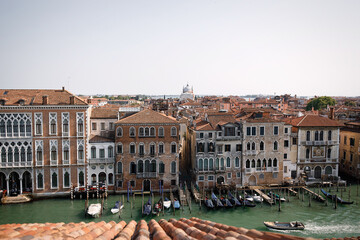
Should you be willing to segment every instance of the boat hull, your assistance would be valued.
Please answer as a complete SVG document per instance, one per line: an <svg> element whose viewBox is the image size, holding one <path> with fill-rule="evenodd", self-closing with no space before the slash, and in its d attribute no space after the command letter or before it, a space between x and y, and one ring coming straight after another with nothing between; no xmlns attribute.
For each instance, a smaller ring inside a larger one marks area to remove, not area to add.
<svg viewBox="0 0 360 240"><path fill-rule="evenodd" d="M304 230L305 228L305 226L300 222L264 222L264 224L267 228L277 230Z"/></svg>

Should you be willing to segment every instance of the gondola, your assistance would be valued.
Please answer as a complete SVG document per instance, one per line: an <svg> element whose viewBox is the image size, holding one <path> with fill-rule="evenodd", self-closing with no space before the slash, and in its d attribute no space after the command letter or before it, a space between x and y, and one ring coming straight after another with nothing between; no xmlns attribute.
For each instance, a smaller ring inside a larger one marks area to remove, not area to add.
<svg viewBox="0 0 360 240"><path fill-rule="evenodd" d="M204 203L207 208L209 209L213 209L214 208L214 204L213 204L212 200L206 197L205 198Z"/></svg>
<svg viewBox="0 0 360 240"><path fill-rule="evenodd" d="M233 205L229 200L228 198L222 197L220 199L224 207L229 207L227 208L233 207Z"/></svg>
<svg viewBox="0 0 360 240"><path fill-rule="evenodd" d="M335 195L333 195L329 193L322 189L321 188L321 192L328 198L333 200L334 202L335 200ZM338 203L345 204L352 204L355 202L351 201L351 202L343 200L343 199L337 196L336 195L337 201Z"/></svg>
<svg viewBox="0 0 360 240"><path fill-rule="evenodd" d="M212 200L214 204L214 206L219 207L224 207L223 203L220 201L220 198L219 200L213 192L211 195Z"/></svg>
<svg viewBox="0 0 360 240"><path fill-rule="evenodd" d="M143 215L150 215L152 208L151 201L151 197L149 197L148 201L143 207Z"/></svg>
<svg viewBox="0 0 360 240"><path fill-rule="evenodd" d="M242 205L238 199L236 198L229 192L228 194L228 198L233 205L238 206L242 206Z"/></svg>
<svg viewBox="0 0 360 240"><path fill-rule="evenodd" d="M305 227L304 224L298 221L288 222L280 222L274 221L276 222L264 222L264 225L270 229L281 230L304 230Z"/></svg>
<svg viewBox="0 0 360 240"><path fill-rule="evenodd" d="M116 201L115 206L112 208L111 209L112 214L115 214L119 212L123 207L124 206L122 202L118 201Z"/></svg>

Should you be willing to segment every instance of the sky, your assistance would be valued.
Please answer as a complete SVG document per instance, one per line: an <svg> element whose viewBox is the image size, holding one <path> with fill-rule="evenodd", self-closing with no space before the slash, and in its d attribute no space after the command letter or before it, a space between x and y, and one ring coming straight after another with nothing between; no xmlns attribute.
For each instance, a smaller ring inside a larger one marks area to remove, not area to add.
<svg viewBox="0 0 360 240"><path fill-rule="evenodd" d="M64 0L60 1L48 0L0 0L0 83L2 89L59 89L63 86L74 94L180 94L187 83L194 88L194 94L221 95L271 94L289 94L301 96L360 96L360 1L356 0L272 0L243 1L239 0L180 0L130 0L126 1L118 0Z"/></svg>

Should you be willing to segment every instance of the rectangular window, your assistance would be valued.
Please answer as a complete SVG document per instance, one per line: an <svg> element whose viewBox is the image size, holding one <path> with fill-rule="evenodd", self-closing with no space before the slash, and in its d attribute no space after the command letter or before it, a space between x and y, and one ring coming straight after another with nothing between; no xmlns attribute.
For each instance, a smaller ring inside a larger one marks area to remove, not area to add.
<svg viewBox="0 0 360 240"><path fill-rule="evenodd" d="M293 137L292 139L292 143L293 145L297 145L297 138Z"/></svg>
<svg viewBox="0 0 360 240"><path fill-rule="evenodd" d="M241 172L236 172L236 176L237 178L241 178Z"/></svg>
<svg viewBox="0 0 360 240"><path fill-rule="evenodd" d="M344 151L343 154L343 159L346 160L346 151Z"/></svg>
<svg viewBox="0 0 360 240"><path fill-rule="evenodd" d="M204 138L204 133L200 133L200 138Z"/></svg>
<svg viewBox="0 0 360 240"><path fill-rule="evenodd" d="M97 130L97 123L93 122L95 123L92 123L92 130L95 131Z"/></svg>
<svg viewBox="0 0 360 240"><path fill-rule="evenodd" d="M217 153L218 153L222 154L222 150L223 146L222 145L218 145L217 148Z"/></svg>
<svg viewBox="0 0 360 240"><path fill-rule="evenodd" d="M256 136L256 127L252 127L252 135L255 136Z"/></svg>
<svg viewBox="0 0 360 240"><path fill-rule="evenodd" d="M274 126L273 133L274 135L278 135L279 129L279 127L278 126Z"/></svg>
<svg viewBox="0 0 360 240"><path fill-rule="evenodd" d="M353 161L353 153L351 153L350 156L350 163L354 162Z"/></svg>
<svg viewBox="0 0 360 240"><path fill-rule="evenodd" d="M209 138L212 138L212 133L209 133Z"/></svg>
<svg viewBox="0 0 360 240"><path fill-rule="evenodd" d="M284 140L284 147L289 147L289 140Z"/></svg>
<svg viewBox="0 0 360 240"><path fill-rule="evenodd" d="M249 136L251 135L251 127L247 127L247 133L246 131L248 137Z"/></svg>
<svg viewBox="0 0 360 240"><path fill-rule="evenodd" d="M348 137L344 136L344 143L346 146L347 142L347 138Z"/></svg>
<svg viewBox="0 0 360 240"><path fill-rule="evenodd" d="M171 153L176 153L176 144L171 144Z"/></svg>
<svg viewBox="0 0 360 240"><path fill-rule="evenodd" d="M355 144L355 138L350 138L350 146L354 146Z"/></svg>
<svg viewBox="0 0 360 240"><path fill-rule="evenodd" d="M103 122L101 122L101 130L104 131L105 129L105 123Z"/></svg>
<svg viewBox="0 0 360 240"><path fill-rule="evenodd" d="M284 166L284 173L287 173L287 166Z"/></svg>
<svg viewBox="0 0 360 240"><path fill-rule="evenodd" d="M284 128L284 133L287 134L288 132L288 128Z"/></svg>
<svg viewBox="0 0 360 240"><path fill-rule="evenodd" d="M198 181L204 181L204 179L205 179L203 175L199 175L198 177Z"/></svg>
<svg viewBox="0 0 360 240"><path fill-rule="evenodd" d="M237 152L242 151L242 144L236 144L236 150Z"/></svg>
<svg viewBox="0 0 360 240"><path fill-rule="evenodd" d="M105 149L100 149L99 152L100 158L105 158Z"/></svg>
<svg viewBox="0 0 360 240"><path fill-rule="evenodd" d="M284 159L287 159L287 153L284 153Z"/></svg>
<svg viewBox="0 0 360 240"><path fill-rule="evenodd" d="M113 122L109 122L109 128L110 130L114 130L114 123Z"/></svg>
<svg viewBox="0 0 360 240"><path fill-rule="evenodd" d="M230 152L231 150L231 145L227 144L225 146L225 152Z"/></svg>
<svg viewBox="0 0 360 240"><path fill-rule="evenodd" d="M227 173L227 178L230 179L232 178L232 173Z"/></svg>
<svg viewBox="0 0 360 240"><path fill-rule="evenodd" d="M159 154L163 154L164 152L164 146L165 145L161 144L159 146Z"/></svg>
<svg viewBox="0 0 360 240"><path fill-rule="evenodd" d="M132 144L130 146L130 153L133 154L135 153L135 146L136 145Z"/></svg>
<svg viewBox="0 0 360 240"><path fill-rule="evenodd" d="M260 128L260 135L263 136L264 136L265 132L265 128L266 127L262 126Z"/></svg>
<svg viewBox="0 0 360 240"><path fill-rule="evenodd" d="M235 136L235 127L225 127L224 131L225 129L225 136Z"/></svg>
<svg viewBox="0 0 360 240"><path fill-rule="evenodd" d="M208 181L214 181L214 176L210 175L209 177L208 175Z"/></svg>
<svg viewBox="0 0 360 240"><path fill-rule="evenodd" d="M130 181L130 186L133 187L135 187L135 181L133 180Z"/></svg>

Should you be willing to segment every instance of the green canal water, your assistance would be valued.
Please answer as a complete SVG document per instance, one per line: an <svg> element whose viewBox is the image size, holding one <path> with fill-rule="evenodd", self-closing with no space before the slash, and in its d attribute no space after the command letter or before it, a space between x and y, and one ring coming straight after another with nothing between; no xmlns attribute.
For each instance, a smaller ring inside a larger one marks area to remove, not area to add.
<svg viewBox="0 0 360 240"><path fill-rule="evenodd" d="M175 215L172 210L166 212L157 217L145 217L146 222L153 218L157 220L162 218L166 219L175 218L189 218L193 216L204 219L229 225L264 231L268 231L266 227L263 225L263 221L292 221L296 220L304 223L306 227L304 231L293 231L289 232L283 231L283 233L306 237L322 238L360 236L360 196L357 196L357 185L351 186L351 199L355 203L351 205L338 205L337 209L334 209L334 204L329 200L326 204L312 200L309 207L309 198L307 194L302 201L302 195L298 196L290 196L290 201L281 204L281 212L278 206L269 206L267 203L259 204L254 208L242 208L211 210L207 210L204 206L200 209L199 204L192 202L192 207L191 212L187 205L184 209L176 210ZM105 208L103 215L99 218L94 219L84 216L85 200L56 199L40 200L25 204L11 205L0 205L0 224L11 223L24 223L63 222L67 223L72 222L107 221L117 221L124 220L128 222L132 219L137 221L142 219L141 210L141 205L142 199L140 195L136 196L132 211L125 195L125 205L120 218L118 214L112 215L110 211L116 201L122 199L122 195L113 195L108 197L104 204ZM349 192L348 190L342 193L344 200L348 200ZM90 203L100 202L100 200L95 199L91 199ZM334 189L330 192L342 195ZM159 196L154 196L157 201ZM318 189L312 189L318 193Z"/></svg>

